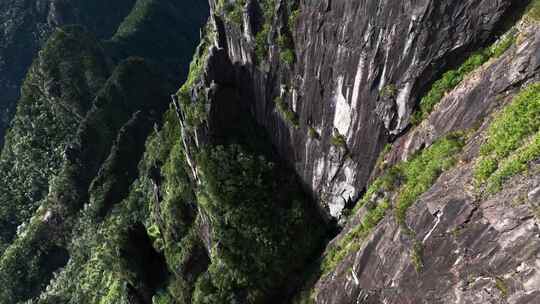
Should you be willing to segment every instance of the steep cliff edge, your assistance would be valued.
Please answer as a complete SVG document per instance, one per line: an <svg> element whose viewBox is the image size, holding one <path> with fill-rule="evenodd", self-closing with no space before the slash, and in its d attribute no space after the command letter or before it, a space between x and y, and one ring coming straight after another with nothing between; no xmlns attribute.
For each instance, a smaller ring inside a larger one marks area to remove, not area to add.
<svg viewBox="0 0 540 304"><path fill-rule="evenodd" d="M536 145L538 114L538 1L521 1L443 3L430 1L393 3L382 1L355 3L344 1L321 2L244 1L235 3L211 2L212 18L207 35L211 43L203 44L196 65L202 65L186 89L179 91L177 102L184 152L190 174L195 183L206 183L197 155L198 150L212 144L224 128L222 115L250 116L267 132L281 159L294 169L327 218L338 218L345 228L329 245L314 268L304 290L295 300L320 303L476 303L530 303L538 300L538 242L538 187L536 163L540 155ZM240 103L241 114L233 110ZM222 106L223 99L228 101L227 109Z"/></svg>
<svg viewBox="0 0 540 304"><path fill-rule="evenodd" d="M358 198L367 182L378 155L387 141L404 130L418 101L442 72L459 64L471 53L490 43L512 23L530 1L489 1L454 3L425 1L392 3L385 1L352 2L348 1L306 1L301 3L273 1L247 1L243 8L241 1L235 4L245 20L233 21L218 3L212 4L217 33L217 46L224 49L235 68L235 84L239 89L241 99L248 104L257 122L266 128L279 152L297 171L306 187L329 214L338 218L345 205L350 204Z"/></svg>

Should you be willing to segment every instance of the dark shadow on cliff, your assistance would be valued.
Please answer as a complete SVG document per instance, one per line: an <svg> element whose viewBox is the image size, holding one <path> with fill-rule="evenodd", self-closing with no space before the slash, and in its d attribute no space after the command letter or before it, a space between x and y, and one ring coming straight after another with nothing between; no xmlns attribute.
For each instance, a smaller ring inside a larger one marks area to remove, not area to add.
<svg viewBox="0 0 540 304"><path fill-rule="evenodd" d="M167 268L166 260L162 254L157 252L152 245L152 241L148 235L144 226L139 223L130 228L127 234L125 243L120 253L121 259L126 266L126 270L134 273L137 280L135 285L128 284L128 295L131 299L133 303L151 304L153 296L160 287L164 286L170 274Z"/></svg>

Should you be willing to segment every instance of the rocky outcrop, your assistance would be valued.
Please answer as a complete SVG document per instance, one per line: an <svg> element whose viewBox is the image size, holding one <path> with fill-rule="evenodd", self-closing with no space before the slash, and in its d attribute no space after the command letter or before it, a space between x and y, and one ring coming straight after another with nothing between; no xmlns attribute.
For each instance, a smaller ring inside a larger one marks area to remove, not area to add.
<svg viewBox="0 0 540 304"><path fill-rule="evenodd" d="M394 2L307 1L299 3L299 13L282 1L277 1L274 11L269 13L265 3L247 1L243 7L243 20L235 19L234 8L223 11L218 2L210 1L213 13L210 25L215 32L206 33L214 42L207 44L207 58L202 80L191 85L190 107L202 103L209 114L195 130L185 129L184 151L204 146L205 141L223 130L223 117L211 113L249 113L267 133L282 159L295 168L303 183L329 217L346 219L340 215L345 207L350 208L373 180L388 168L410 158L436 141L457 132L468 133L462 152L456 154L457 165L437 178L398 220L388 212L367 236L329 270L314 274L314 285L308 284L309 298L317 303L529 303L538 299L537 279L538 235L535 194L538 182L534 161L530 175L514 177L499 194L483 196L474 186L473 172L479 148L487 136L486 131L492 113L509 103L524 86L538 80L538 23L526 18L510 31L510 26L519 21L530 1ZM419 126L410 124L411 117L421 99L445 71L459 67L470 55L487 47L508 31L517 36L516 43L472 72L461 76L464 80L453 89L445 93L433 112ZM350 216L344 229L329 245L321 260L326 259L377 204L389 204L384 208L398 209L396 193L375 193L375 199ZM294 39L294 62L282 58L287 47L283 40L289 31ZM195 179L199 179L195 157L185 152ZM395 141L383 159L379 155L388 141ZM266 41L269 48L261 59L260 48ZM177 103L180 121L186 122L181 106ZM219 104L222 98L231 101L225 109Z"/></svg>
<svg viewBox="0 0 540 304"><path fill-rule="evenodd" d="M316 303L468 303L534 303L540 301L538 260L540 252L540 236L537 189L540 182L538 160L531 162L528 174L517 176L508 181L501 192L493 195L482 195L475 186L473 174L479 148L486 136L486 129L493 119L490 115L508 103L524 85L540 80L538 50L540 46L539 25L524 22L518 26L520 34L517 44L509 49L501 58L486 63L446 96L425 122L396 141L384 160L387 166L406 159L423 147L429 146L438 138L455 131L476 130L459 156L459 163L455 168L443 174L429 190L423 194L406 215L406 228L397 223L394 217L388 215L361 244L359 250L349 255L330 273L322 277L315 285L313 296ZM355 226L364 213L359 211L342 234L328 247L331 248Z"/></svg>
<svg viewBox="0 0 540 304"><path fill-rule="evenodd" d="M385 143L405 130L417 102L441 72L460 63L466 55L493 40L529 1L466 1L458 3L427 1L394 2L381 0L364 2L336 1L301 1L299 16L290 23L295 25L290 29L288 17L291 13L284 1L277 2L271 30L266 38L270 42L268 55L258 67L253 52L257 46L255 35L262 26L257 21L257 3L250 1L246 4L244 23L239 27L216 12L217 3L212 3L217 33L216 46L224 48L235 67L237 84L241 98L249 107L258 123L265 127L282 156L294 167L306 186L324 209L333 217L339 217L344 206L354 202L365 187L378 155ZM276 41L289 30L292 32L296 62L291 66L280 59L283 48ZM297 127L284 119L274 102L279 95L299 119Z"/></svg>

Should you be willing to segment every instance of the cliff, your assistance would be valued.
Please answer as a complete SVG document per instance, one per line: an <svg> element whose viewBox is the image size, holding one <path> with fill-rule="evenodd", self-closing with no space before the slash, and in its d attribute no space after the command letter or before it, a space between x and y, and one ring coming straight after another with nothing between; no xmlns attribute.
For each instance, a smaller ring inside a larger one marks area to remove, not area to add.
<svg viewBox="0 0 540 304"><path fill-rule="evenodd" d="M84 14L93 11L72 2L73 20L87 27L62 27L52 34L29 69L0 160L3 174L0 180L2 254L0 262L0 302L13 303L351 303L535 303L540 301L540 169L540 4L539 0L461 1L359 1L209 0L210 17L199 33L207 7L197 2L179 4L168 0L140 0L130 4L125 19L121 10L94 25ZM199 38L200 42L188 70L188 58Z"/></svg>
<svg viewBox="0 0 540 304"><path fill-rule="evenodd" d="M393 3L382 1L355 3L345 1L319 2L247 1L234 4L212 2L212 43L206 44L206 66L199 82L189 83L188 102L182 89L177 102L185 154L193 179L204 187L206 177L196 156L198 152L221 143L224 132L243 116L248 116L266 131L281 161L296 171L304 188L318 205L327 226L335 219L344 228L329 244L319 259L307 271L308 281L295 301L323 303L531 303L538 300L537 282L538 236L538 180L536 165L539 154L536 144L538 113L538 4L527 1L442 3L433 1ZM194 109L202 119L194 123L189 117Z"/></svg>

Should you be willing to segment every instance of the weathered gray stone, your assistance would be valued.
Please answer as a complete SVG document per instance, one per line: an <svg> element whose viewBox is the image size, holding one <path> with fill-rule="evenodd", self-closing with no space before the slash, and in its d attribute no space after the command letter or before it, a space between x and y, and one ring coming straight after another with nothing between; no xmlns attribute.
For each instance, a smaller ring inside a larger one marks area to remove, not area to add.
<svg viewBox="0 0 540 304"><path fill-rule="evenodd" d="M242 101L248 105L257 122L266 128L279 152L296 170L313 195L331 216L338 217L347 201L356 200L367 182L379 153L388 139L403 132L408 125L409 117L420 97L445 68L454 65L472 51L485 44L499 31L503 22L508 21L510 13L524 6L529 1L433 1L429 0L396 2L384 0L364 1L335 0L331 1L302 1L299 19L294 32L297 62L292 70L279 60L279 47L271 43L267 60L257 67L253 59L255 24L246 20L243 28L222 22L216 15L214 19L218 25L219 46L225 48L236 71L236 84ZM283 84L290 88L290 93L285 95L285 101L293 104L300 121L299 129L291 127L274 108L273 99L280 94ZM335 130L345 137L349 154L338 155L330 142ZM280 18L279 4L274 28L280 28L287 18ZM320 139L315 141L307 134L310 127L318 132ZM253 20L257 20L253 2L248 2L248 10ZM215 1L211 0L212 7L216 7ZM476 116L485 115L481 110Z"/></svg>

